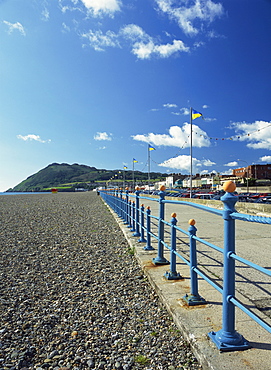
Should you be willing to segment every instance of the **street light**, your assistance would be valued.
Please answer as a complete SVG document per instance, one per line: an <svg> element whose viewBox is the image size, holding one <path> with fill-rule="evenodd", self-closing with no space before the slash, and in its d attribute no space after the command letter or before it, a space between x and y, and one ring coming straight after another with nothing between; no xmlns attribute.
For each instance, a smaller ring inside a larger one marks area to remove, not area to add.
<svg viewBox="0 0 271 370"><path fill-rule="evenodd" d="M248 162L240 159L237 159L237 161L241 161L247 164L246 171L246 176L247 190L247 194L249 192L248 177Z"/></svg>

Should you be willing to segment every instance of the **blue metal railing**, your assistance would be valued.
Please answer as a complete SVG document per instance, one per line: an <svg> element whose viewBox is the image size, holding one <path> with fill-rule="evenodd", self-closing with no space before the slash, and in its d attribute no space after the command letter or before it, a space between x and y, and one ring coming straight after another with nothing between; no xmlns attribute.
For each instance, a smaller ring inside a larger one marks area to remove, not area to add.
<svg viewBox="0 0 271 370"><path fill-rule="evenodd" d="M198 305L207 303L204 298L199 295L198 288L198 275L222 294L222 329L217 332L207 333L220 351L227 351L244 350L251 347L247 340L235 330L235 306L239 308L271 334L271 327L259 317L237 300L235 296L235 261L238 261L264 274L271 276L271 271L236 255L235 250L235 220L271 224L271 218L246 215L238 213L234 208L238 198L228 191L221 199L224 204L224 209L220 210L189 202L169 200L165 200L165 192L161 190L158 198L140 196L140 191L136 189L135 194L116 190L112 191L104 190L100 193L105 202L111 207L131 230L134 236L140 237L138 241L146 244L144 250L153 250L151 243L151 238L157 239L157 255L153 260L154 265L170 265L170 271L165 273L166 279L182 279L181 275L176 271L176 256L190 267L190 293L184 297L188 305ZM224 219L224 249L196 236L195 220L190 220L188 232L177 226L176 214L172 214L171 222L165 221L165 203L190 206L219 216ZM213 281L198 267L196 242L201 243L223 254L223 287ZM190 256L189 261L176 250L177 231L189 237ZM152 215L149 207L145 210L144 206L138 204L145 199L159 204L159 217ZM170 246L164 241L165 226L170 229ZM164 247L170 251L170 262L164 256ZM157 235L150 229L155 223L157 230Z"/></svg>

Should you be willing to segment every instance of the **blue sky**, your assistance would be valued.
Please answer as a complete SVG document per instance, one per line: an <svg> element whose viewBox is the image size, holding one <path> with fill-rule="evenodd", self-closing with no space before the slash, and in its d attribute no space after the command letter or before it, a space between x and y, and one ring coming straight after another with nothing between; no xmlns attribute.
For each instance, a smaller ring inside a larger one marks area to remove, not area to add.
<svg viewBox="0 0 271 370"><path fill-rule="evenodd" d="M108 169L132 168L132 159L136 158L135 170L147 171L148 143L157 150L151 152L151 171L190 173L190 106L202 113L205 119L199 118L193 121L193 173L231 173L232 169L254 163L271 163L271 113L270 100L271 72L271 0L265 0L27 0L0 0L0 191L4 191L51 163L76 163Z"/></svg>

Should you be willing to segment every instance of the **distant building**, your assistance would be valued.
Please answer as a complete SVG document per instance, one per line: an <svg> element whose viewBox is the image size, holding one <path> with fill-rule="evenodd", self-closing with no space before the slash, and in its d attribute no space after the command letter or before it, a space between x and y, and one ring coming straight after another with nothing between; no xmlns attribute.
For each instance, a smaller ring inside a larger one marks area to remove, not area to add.
<svg viewBox="0 0 271 370"><path fill-rule="evenodd" d="M196 174L196 175L192 177L192 188L197 188L201 187L201 178L199 174ZM191 180L190 179L190 175L189 177L185 177L183 180L183 187L188 188L190 188L190 184Z"/></svg>
<svg viewBox="0 0 271 370"><path fill-rule="evenodd" d="M154 184L154 188L157 190L159 190L160 186L166 186L166 181L159 181L161 182L157 182Z"/></svg>
<svg viewBox="0 0 271 370"><path fill-rule="evenodd" d="M214 173L210 173L212 174L202 175L201 178L201 187L206 189L210 189L214 190L215 189L220 185L220 181L221 177L220 174Z"/></svg>
<svg viewBox="0 0 271 370"><path fill-rule="evenodd" d="M174 188L182 188L183 186L183 179L177 179L174 184Z"/></svg>
<svg viewBox="0 0 271 370"><path fill-rule="evenodd" d="M238 168L233 170L233 175L238 178L246 177L250 178L259 179L271 179L271 164L254 164L252 165L247 166L249 167L244 167Z"/></svg>
<svg viewBox="0 0 271 370"><path fill-rule="evenodd" d="M218 173L213 173L201 175L197 174L192 177L192 188L196 189L200 188L214 190L221 190L223 186L226 181L230 180L234 182L238 185L244 184L247 185L246 179L256 179L259 184L261 179L262 182L270 180L271 182L271 164L254 164L247 167L241 167L233 170L232 175L222 175ZM168 188L190 188L190 176L178 174L170 174L163 182L155 183L155 188L158 189L161 185L165 185L167 189Z"/></svg>
<svg viewBox="0 0 271 370"><path fill-rule="evenodd" d="M174 173L166 177L165 182L166 189L167 188L173 188L175 182L179 177L179 175Z"/></svg>

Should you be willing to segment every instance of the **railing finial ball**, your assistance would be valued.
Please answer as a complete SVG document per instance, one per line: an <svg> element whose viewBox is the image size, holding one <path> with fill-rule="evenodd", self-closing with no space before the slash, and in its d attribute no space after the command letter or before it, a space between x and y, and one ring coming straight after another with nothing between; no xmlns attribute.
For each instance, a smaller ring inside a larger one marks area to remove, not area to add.
<svg viewBox="0 0 271 370"><path fill-rule="evenodd" d="M188 222L188 224L194 226L196 223L197 222L193 219L190 219Z"/></svg>
<svg viewBox="0 0 271 370"><path fill-rule="evenodd" d="M171 216L172 218L176 218L177 214L175 212L171 214Z"/></svg>
<svg viewBox="0 0 271 370"><path fill-rule="evenodd" d="M229 180L230 181L226 181L223 186L224 191L231 193L235 191L236 187L236 185L233 181Z"/></svg>
<svg viewBox="0 0 271 370"><path fill-rule="evenodd" d="M161 185L159 188L160 191L165 191L166 189L165 185Z"/></svg>

